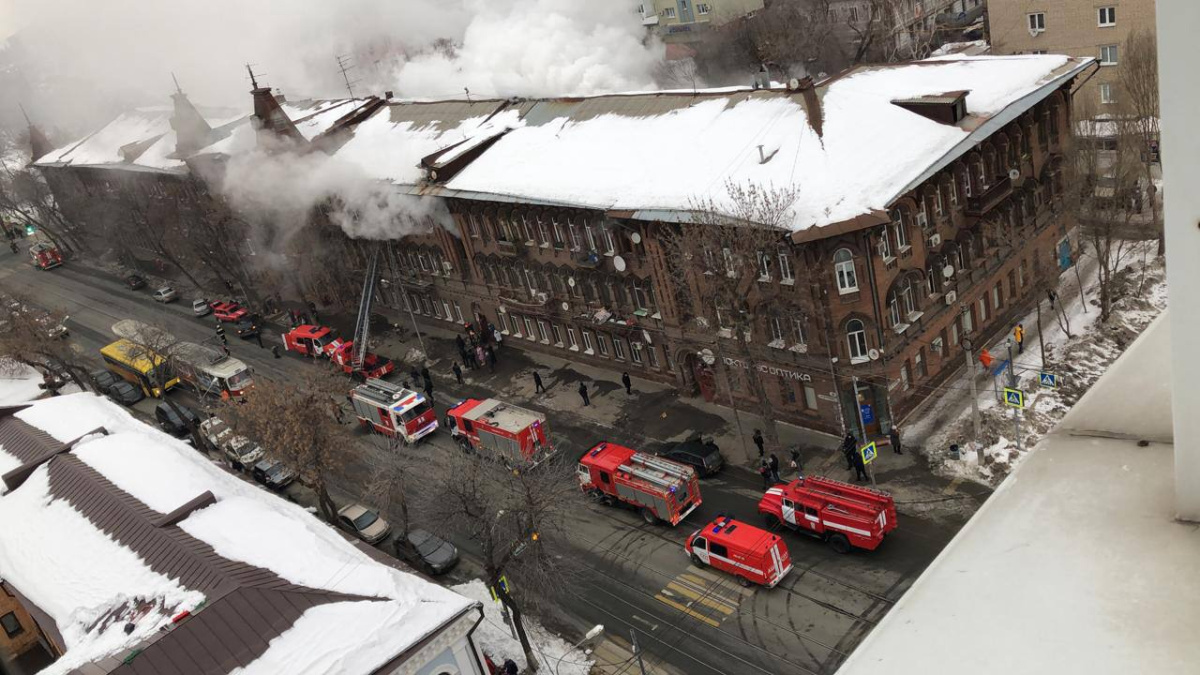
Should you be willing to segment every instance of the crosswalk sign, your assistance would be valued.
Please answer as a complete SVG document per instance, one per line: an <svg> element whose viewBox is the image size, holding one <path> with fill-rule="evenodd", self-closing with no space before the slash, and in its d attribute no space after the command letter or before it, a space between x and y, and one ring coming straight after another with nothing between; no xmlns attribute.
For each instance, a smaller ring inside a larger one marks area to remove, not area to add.
<svg viewBox="0 0 1200 675"><path fill-rule="evenodd" d="M872 442L860 449L860 451L864 465L872 462L877 456L877 448L875 442Z"/></svg>
<svg viewBox="0 0 1200 675"><path fill-rule="evenodd" d="M508 581L505 575L502 575L495 586L489 586L489 590L494 601L500 604L501 600L497 591L497 587L502 590L507 594L509 591Z"/></svg>
<svg viewBox="0 0 1200 675"><path fill-rule="evenodd" d="M1018 389L1006 388L1004 390L1005 404L1011 407L1018 408L1024 408L1024 392Z"/></svg>
<svg viewBox="0 0 1200 675"><path fill-rule="evenodd" d="M1057 388L1057 375L1049 372L1039 372L1039 383L1042 387L1051 388Z"/></svg>

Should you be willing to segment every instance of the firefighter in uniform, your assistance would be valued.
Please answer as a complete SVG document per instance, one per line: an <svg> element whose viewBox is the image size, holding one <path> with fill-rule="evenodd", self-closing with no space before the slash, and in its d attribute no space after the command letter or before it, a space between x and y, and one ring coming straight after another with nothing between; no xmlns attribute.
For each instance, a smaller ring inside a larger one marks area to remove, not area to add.
<svg viewBox="0 0 1200 675"><path fill-rule="evenodd" d="M1018 349L1018 354L1022 354L1023 350L1024 330L1022 324L1017 324L1013 333Z"/></svg>
<svg viewBox="0 0 1200 675"><path fill-rule="evenodd" d="M222 345L227 345L228 343L225 333L225 330L219 318L216 322L216 333L221 341Z"/></svg>

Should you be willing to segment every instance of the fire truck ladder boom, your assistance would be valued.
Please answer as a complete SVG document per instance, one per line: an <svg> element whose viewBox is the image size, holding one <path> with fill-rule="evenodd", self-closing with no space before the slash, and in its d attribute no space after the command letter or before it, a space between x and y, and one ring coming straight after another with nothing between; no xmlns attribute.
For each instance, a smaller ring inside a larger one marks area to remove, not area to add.
<svg viewBox="0 0 1200 675"><path fill-rule="evenodd" d="M687 472L680 467L673 466L661 460L638 453L631 457L628 464L622 465L619 469L662 488L669 488L675 484L677 480L682 480Z"/></svg>
<svg viewBox="0 0 1200 675"><path fill-rule="evenodd" d="M377 274L380 247L377 245L372 253L368 266L364 283L355 330L351 363L353 369L357 371L363 367L368 345L370 317L370 312Z"/></svg>

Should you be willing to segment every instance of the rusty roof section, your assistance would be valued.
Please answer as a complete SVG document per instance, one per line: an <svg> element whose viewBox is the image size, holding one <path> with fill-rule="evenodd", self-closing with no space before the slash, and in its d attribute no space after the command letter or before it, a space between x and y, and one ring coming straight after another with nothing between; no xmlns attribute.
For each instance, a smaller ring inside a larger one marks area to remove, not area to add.
<svg viewBox="0 0 1200 675"><path fill-rule="evenodd" d="M289 629L308 608L332 602L380 600L375 598L345 594L293 584L272 571L219 556L212 547L182 530L177 524L181 517L212 503L212 495L205 492L165 517L124 491L65 449L75 442L63 444L12 415L23 407L0 408L0 447L24 462L23 468L47 465L51 496L66 501L98 529L132 551L153 570L207 596L205 604L188 617L169 625L141 644L74 670L79 675L219 675L249 664L267 651L270 641ZM47 614L26 600L22 602L47 633L61 640L59 628Z"/></svg>

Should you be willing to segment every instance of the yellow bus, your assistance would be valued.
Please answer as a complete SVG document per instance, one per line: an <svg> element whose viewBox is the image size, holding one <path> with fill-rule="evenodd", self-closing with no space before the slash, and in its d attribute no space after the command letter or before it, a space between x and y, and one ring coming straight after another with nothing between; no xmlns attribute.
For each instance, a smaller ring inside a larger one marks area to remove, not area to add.
<svg viewBox="0 0 1200 675"><path fill-rule="evenodd" d="M123 338L106 346L100 350L107 369L141 388L146 396L161 397L165 390L169 390L179 383L179 379L170 369L162 357ZM166 382L160 390L159 382Z"/></svg>

